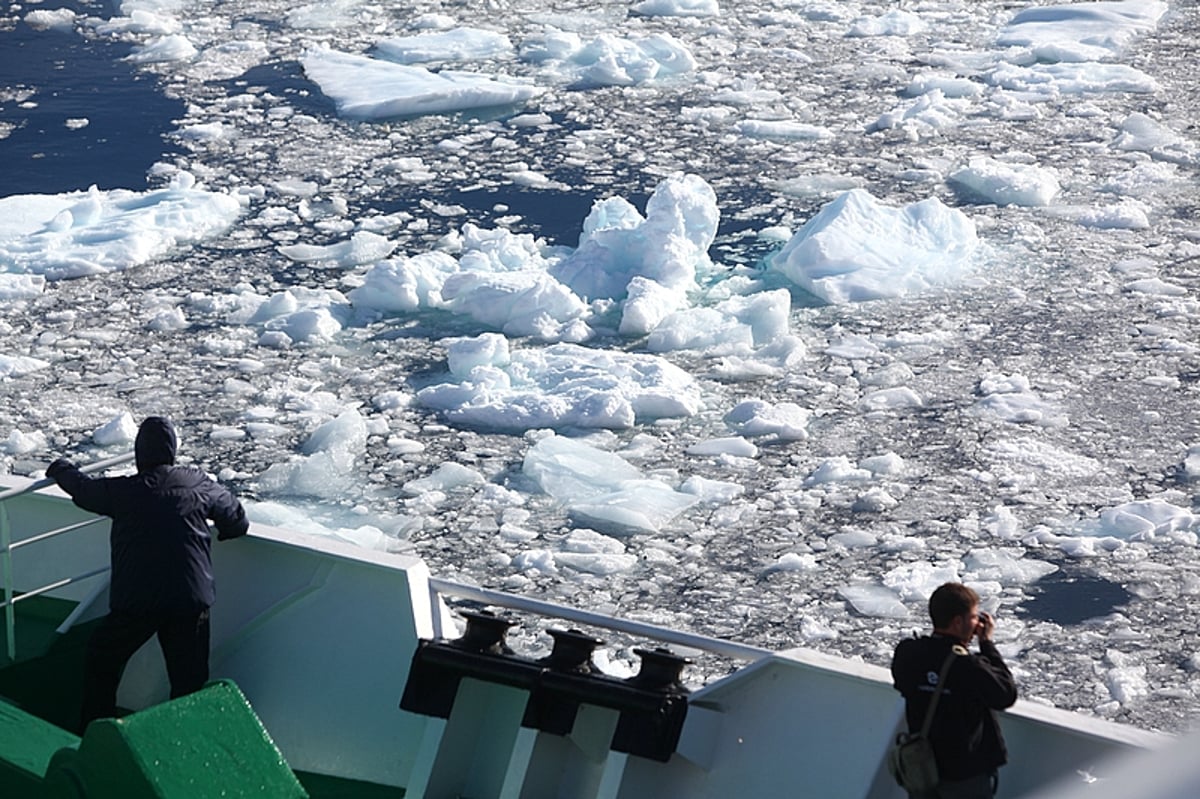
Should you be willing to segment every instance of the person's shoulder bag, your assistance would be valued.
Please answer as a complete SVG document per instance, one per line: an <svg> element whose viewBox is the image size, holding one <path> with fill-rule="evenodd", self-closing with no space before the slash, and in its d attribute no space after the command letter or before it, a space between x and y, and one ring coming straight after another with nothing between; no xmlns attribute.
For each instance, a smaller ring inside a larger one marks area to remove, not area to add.
<svg viewBox="0 0 1200 799"><path fill-rule="evenodd" d="M951 665L960 652L961 647L955 645L946 657L939 674L938 681L919 732L900 732L888 753L888 768L898 784L911 793L916 793L933 790L940 782L933 748L928 737L929 732L940 697L944 689Z"/></svg>

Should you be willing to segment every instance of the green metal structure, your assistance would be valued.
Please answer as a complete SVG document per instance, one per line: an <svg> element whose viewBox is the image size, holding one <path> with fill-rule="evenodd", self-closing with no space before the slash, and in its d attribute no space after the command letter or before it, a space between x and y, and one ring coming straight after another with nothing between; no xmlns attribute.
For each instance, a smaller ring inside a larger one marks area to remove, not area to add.
<svg viewBox="0 0 1200 799"><path fill-rule="evenodd" d="M5 797L63 799L162 799L214 797L308 797L308 793L289 767L237 686L229 681L216 681L197 693L118 719L101 719L89 725L82 739L12 705L4 705L0 713L0 790Z"/></svg>

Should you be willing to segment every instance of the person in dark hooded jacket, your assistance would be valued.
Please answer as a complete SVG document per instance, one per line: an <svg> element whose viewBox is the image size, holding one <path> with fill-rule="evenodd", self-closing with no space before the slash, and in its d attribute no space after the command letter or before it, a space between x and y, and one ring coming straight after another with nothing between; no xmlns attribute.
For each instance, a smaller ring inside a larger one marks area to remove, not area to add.
<svg viewBox="0 0 1200 799"><path fill-rule="evenodd" d="M176 433L168 418L150 417L141 423L135 442L137 475L91 479L65 458L54 461L45 471L82 509L111 517L111 577L109 611L89 640L85 656L81 729L94 719L117 715L116 694L126 663L145 642L156 635L164 657L173 698L197 691L209 677L209 610L214 600L209 519L214 523L220 541L246 534L249 525L243 508L233 494L197 468L174 465L177 445Z"/></svg>
<svg viewBox="0 0 1200 799"><path fill-rule="evenodd" d="M906 719L909 732L920 731L946 659L954 652L929 733L941 782L933 791L909 795L913 799L991 799L998 785L998 770L1007 760L1007 750L994 712L1012 706L1017 698L1017 686L992 639L995 623L991 614L979 610L979 598L974 590L960 583L945 583L933 592L928 605L934 629L931 635L902 640L895 649L891 669L895 687L906 699ZM973 655L967 648L973 639L977 639L979 652Z"/></svg>

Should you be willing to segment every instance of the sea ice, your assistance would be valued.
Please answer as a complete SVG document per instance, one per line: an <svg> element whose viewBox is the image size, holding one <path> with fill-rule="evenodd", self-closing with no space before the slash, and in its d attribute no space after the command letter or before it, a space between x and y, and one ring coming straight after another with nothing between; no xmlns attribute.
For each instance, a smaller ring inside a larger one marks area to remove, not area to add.
<svg viewBox="0 0 1200 799"><path fill-rule="evenodd" d="M46 30L50 29L67 30L73 29L77 14L73 10L66 8L59 8L54 10L40 9L32 10L25 14L24 19L25 23L36 30Z"/></svg>
<svg viewBox="0 0 1200 799"><path fill-rule="evenodd" d="M893 9L879 16L864 16L855 20L846 35L850 37L901 36L907 36L922 32L928 26L922 17L912 12L898 9Z"/></svg>
<svg viewBox="0 0 1200 799"><path fill-rule="evenodd" d="M644 37L622 38L605 32L585 43L577 34L551 31L540 37L532 37L521 45L521 59L542 65L556 81L566 82L583 89L613 86L633 86L693 71L696 67L696 60L684 44L669 34L659 33Z"/></svg>
<svg viewBox="0 0 1200 799"><path fill-rule="evenodd" d="M446 279L458 271L458 262L448 253L433 251L409 257L395 258L373 265L366 274L362 284L349 292L347 296L356 308L392 313L411 312L423 308L435 308L443 306L441 291Z"/></svg>
<svg viewBox="0 0 1200 799"><path fill-rule="evenodd" d="M940 135L944 131L957 125L973 105L969 99L947 96L941 88L933 88L914 99L904 101L894 109L881 115L866 127L868 133L891 130L898 128L909 132L917 138L926 138Z"/></svg>
<svg viewBox="0 0 1200 799"><path fill-rule="evenodd" d="M526 454L522 470L545 491L567 507L572 517L592 527L615 534L628 534L635 531L657 532L677 515L698 501L697 496L676 491L658 480L645 478L640 471L619 456L562 436L549 436L538 441Z"/></svg>
<svg viewBox="0 0 1200 799"><path fill-rule="evenodd" d="M802 554L793 552L784 554L761 572L764 576L776 572L811 571L819 568L819 564L815 556L809 553Z"/></svg>
<svg viewBox="0 0 1200 799"><path fill-rule="evenodd" d="M187 60L195 57L199 50L184 36L179 33L158 38L144 45L135 47L132 53L128 56L128 60L138 63L166 63Z"/></svg>
<svg viewBox="0 0 1200 799"><path fill-rule="evenodd" d="M92 432L92 439L97 445L105 446L130 445L135 439L138 428L138 424L129 412L123 412Z"/></svg>
<svg viewBox="0 0 1200 799"><path fill-rule="evenodd" d="M857 612L865 616L898 619L907 618L910 612L895 592L881 586L869 585L848 585L839 589L839 593L853 608Z"/></svg>
<svg viewBox="0 0 1200 799"><path fill-rule="evenodd" d="M997 38L996 44L1002 47L1028 46L1041 61L1049 60L1046 56L1055 49L1071 45L1080 45L1101 50L1105 56L1114 56L1137 36L1152 31L1168 9L1168 3L1153 0L1111 0L1103 2L1083 2L1072 4L1039 6L1022 9L1015 14Z"/></svg>
<svg viewBox="0 0 1200 799"><path fill-rule="evenodd" d="M51 362L28 356L12 356L0 354L0 379L23 375L49 367Z"/></svg>
<svg viewBox="0 0 1200 799"><path fill-rule="evenodd" d="M698 387L690 374L657 356L591 349L562 342L542 348L524 348L509 352L495 363L475 365L466 372L451 372L458 382L439 383L422 389L415 395L421 404L440 411L449 421L470 427L517 432L537 428L629 428L637 421L693 415L703 407ZM452 364L458 364L456 350L464 347L475 353L479 347L468 338L447 342Z"/></svg>
<svg viewBox="0 0 1200 799"><path fill-rule="evenodd" d="M884 589L878 589L881 596L883 590L894 592L902 601L925 603L937 587L947 582L960 582L962 578L956 563L934 563L919 561L894 567L883 576Z"/></svg>
<svg viewBox="0 0 1200 799"><path fill-rule="evenodd" d="M1183 164L1191 164L1196 162L1197 145L1175 131L1143 113L1135 112L1127 117L1121 124L1119 133L1113 142L1113 147L1120 150L1143 152L1149 153L1154 159Z"/></svg>
<svg viewBox="0 0 1200 799"><path fill-rule="evenodd" d="M657 282L669 289L694 289L697 273L713 268L707 252L715 237L720 217L715 192L703 179L695 175L682 175L667 179L658 185L648 201L644 219L627 201L618 198L596 203L584 224L584 232L578 248L551 268L551 273L584 299L623 299L633 278L640 276Z"/></svg>
<svg viewBox="0 0 1200 799"><path fill-rule="evenodd" d="M968 217L932 198L897 209L884 206L865 191L856 189L844 194L826 206L797 232L784 248L769 259L771 268L786 275L794 283L831 304L902 296L956 280L967 272L977 245L975 226Z"/></svg>
<svg viewBox="0 0 1200 799"><path fill-rule="evenodd" d="M293 504L285 505L277 502L246 500L244 504L249 518L254 523L284 528L293 531L318 536L333 537L369 549L384 551L395 551L401 549L400 537L420 527L420 520L411 517L397 516L388 520L389 526L394 532L390 535L375 525L363 525L356 527L348 527L317 518L309 509Z"/></svg>
<svg viewBox="0 0 1200 799"><path fill-rule="evenodd" d="M554 554L555 563L578 571L603 576L629 571L637 564L638 559L636 555L626 553L626 545L619 540L590 529L583 528L571 531L562 542L562 550Z"/></svg>
<svg viewBox="0 0 1200 799"><path fill-rule="evenodd" d="M849 459L844 456L836 456L821 463L804 481L805 486L814 486L838 482L862 482L874 479L874 475L870 470L854 466Z"/></svg>
<svg viewBox="0 0 1200 799"><path fill-rule="evenodd" d="M1043 399L1031 389L1028 379L1022 375L989 375L980 380L979 393L984 396L974 406L979 412L997 417L1005 422L1053 427L1065 426L1069 421L1065 412L1056 404Z"/></svg>
<svg viewBox="0 0 1200 799"><path fill-rule="evenodd" d="M704 440L690 446L687 450L688 454L697 455L720 455L725 454L751 458L758 456L758 447L740 436L730 437Z"/></svg>
<svg viewBox="0 0 1200 799"><path fill-rule="evenodd" d="M48 443L46 435L40 431L35 431L28 433L17 429L13 429L6 440L0 442L0 450L11 455L21 455L45 449Z"/></svg>
<svg viewBox="0 0 1200 799"><path fill-rule="evenodd" d="M1057 178L1048 170L1031 165L1004 163L991 158L978 157L970 159L968 165L948 175L947 182L960 186L975 197L1001 205L1013 205L1031 207L1048 205L1060 189Z"/></svg>
<svg viewBox="0 0 1200 799"><path fill-rule="evenodd" d="M465 27L451 30L385 39L376 42L375 49L380 58L402 64L412 64L425 62L482 60L507 56L515 52L511 42L504 34L478 28Z"/></svg>
<svg viewBox="0 0 1200 799"><path fill-rule="evenodd" d="M385 237L368 231L356 231L349 240L329 245L292 244L279 247L279 252L294 261L340 267L350 267L369 264L385 259L395 250L396 244Z"/></svg>
<svg viewBox="0 0 1200 799"><path fill-rule="evenodd" d="M497 80L481 75L450 71L432 72L422 67L399 64L373 58L325 49L314 49L301 59L306 75L319 86L322 92L335 101L340 115L350 119L373 120L456 112L489 107L516 105L537 96L541 90L531 85Z"/></svg>
<svg viewBox="0 0 1200 799"><path fill-rule="evenodd" d="M680 491L695 495L702 503L711 504L727 504L746 492L745 487L738 483L707 478L700 475L692 475L680 484Z"/></svg>
<svg viewBox="0 0 1200 799"><path fill-rule="evenodd" d="M1152 541L1161 537L1174 537L1177 541L1181 533L1189 543L1196 543L1196 535L1191 531L1198 526L1198 517L1189 510L1159 499L1151 499L1126 503L1103 511L1095 528L1095 536L1109 535L1128 541Z"/></svg>
<svg viewBox="0 0 1200 799"><path fill-rule="evenodd" d="M190 173L179 173L168 188L139 192L118 189L102 191L93 186L89 191L37 197L21 195L0 198L0 271L39 274L53 280L128 269L160 259L180 248L224 233L243 211L240 202L231 195L199 189Z"/></svg>
<svg viewBox="0 0 1200 799"><path fill-rule="evenodd" d="M785 402L774 404L763 400L749 399L741 402L726 414L723 421L733 430L745 436L774 436L784 440L802 440L808 437L807 426L812 413L795 403Z"/></svg>
<svg viewBox="0 0 1200 799"><path fill-rule="evenodd" d="M126 0L108 21L60 10L17 11L31 25L117 38L133 47L132 69L170 76L171 96L186 103L152 180L186 166L232 195L206 196L183 173L167 193L108 191L0 199L1 376L11 396L4 470L109 421L116 447L128 447L125 402L211 416L200 457L232 462L220 475L255 496L286 496L294 508L246 499L252 519L393 551L426 521L440 532L419 544L435 569L690 627L776 639L778 611L792 614L798 636L844 654L886 659L881 639L918 618L933 586L960 577L1006 607L1061 558L1098 558L1113 580L1155 581L1154 594L1129 603L1139 621L1105 619L1067 636L1055 624L1029 625L1013 663L1034 682L1068 688L1070 704L1156 726L1177 723L1171 690L1195 703L1194 668L1164 669L1113 649L1100 662L1090 642L1157 647L1180 626L1159 611L1196 587L1176 552L1200 530L1186 493L1200 476L1200 445L1160 442L1184 420L1197 310L1188 293L1197 232L1185 201L1197 152L1187 129L1190 96L1168 96L1188 82L1172 70L1183 21L1138 57L1139 70L1118 62L1134 37L1154 30L1170 6L1153 0L982 9L924 3L867 17L861 3L780 0L715 20L645 20L646 16L716 16L716 0L651 0L526 11L495 1L463 24L449 13L415 13L395 26L378 5L349 0L293 6L271 16L166 0ZM973 221L932 201L898 210L863 201L859 223L841 227L850 198L838 197L797 234L793 208L865 185L897 198L945 191L945 181L1007 208L973 208L981 235L1024 250L998 274L981 273L979 295L851 309L793 309L780 275L828 302L909 295L962 278L979 251ZM428 311L414 330L488 328L535 339L514 344L494 333L447 344L448 371L418 399L398 384L382 316ZM624 538L579 528L564 536L536 516L523 477L507 489L441 453L478 451L527 466L575 519ZM576 251L502 230L529 215L559 216L538 203L596 194ZM432 406L451 424L522 432L533 427L625 427L675 416L700 419L587 438L612 448L553 453L544 432L487 437L427 421ZM716 193L700 178L670 178L643 216L624 198L683 167L704 172L737 212L718 243ZM348 117L387 124L344 124L281 69L308 48L305 71ZM519 78L407 68L399 62L502 61ZM530 102L540 105L512 118L392 119ZM45 281L159 262L164 270L45 288ZM627 346L666 352L684 348L697 380ZM707 505L678 536L657 536L691 503ZM40 86L20 87L9 106L51 107ZM777 245L791 253L765 275L750 264ZM447 218L505 220L491 231L470 223L444 237ZM1020 141L1021 153L981 159L981 146ZM1067 353L1045 345L1048 328L1073 331ZM413 515L370 514L366 505L397 500ZM43 390L66 420L51 421L31 399ZM841 594L866 620L822 600L842 582ZM282 459L298 429L316 428L290 461ZM215 245L193 264L178 250L210 240ZM1053 206L1060 174L1075 205ZM88 119L68 115L62 125L81 138ZM1124 270L1104 263L1128 255L1147 263ZM246 227L225 236L246 206L254 209ZM400 29L441 33L372 41ZM1095 418L1067 420L1066 406L1095 411ZM325 42L374 55L321 52ZM703 617L712 597L732 612ZM274 464L254 480L245 462ZM61 385L36 371L64 367ZM545 342L585 340L606 351ZM702 589L671 594L681 579Z"/></svg>
<svg viewBox="0 0 1200 799"><path fill-rule="evenodd" d="M357 411L348 410L317 427L302 447L302 454L272 465L259 476L259 482L266 494L278 496L303 496L324 499L335 499L343 495L354 482L354 464L362 455L366 445L367 433L364 419Z"/></svg>
<svg viewBox="0 0 1200 799"><path fill-rule="evenodd" d="M633 5L632 10L636 13L648 16L712 16L720 13L719 6L717 0L641 0Z"/></svg>
<svg viewBox="0 0 1200 799"><path fill-rule="evenodd" d="M1021 557L1020 550L1013 551L994 549L978 549L970 551L964 559L964 569L967 580L972 582L987 581L997 582L1004 586L1019 586L1028 584L1057 571L1059 567L1049 562Z"/></svg>
<svg viewBox="0 0 1200 799"><path fill-rule="evenodd" d="M1121 64L1079 63L1050 63L1025 66L1013 64L1000 64L987 73L985 79L993 86L1013 92L1026 92L1051 98L1064 94L1091 94L1109 92L1122 92L1144 94L1151 94L1159 90L1158 82L1141 70Z"/></svg>
<svg viewBox="0 0 1200 799"><path fill-rule="evenodd" d="M530 336L545 341L584 341L591 337L592 331L583 319L589 310L582 300L561 283L543 271L529 270L521 272L496 272L460 271L448 277L442 286L441 295L446 308L472 318L491 328L499 330L510 336Z"/></svg>
<svg viewBox="0 0 1200 799"><path fill-rule="evenodd" d="M403 488L405 492L411 495L416 495L432 491L446 492L459 488L477 486L485 483L485 478L476 470L461 464L451 462L447 462L442 464L429 476L412 480L404 484Z"/></svg>

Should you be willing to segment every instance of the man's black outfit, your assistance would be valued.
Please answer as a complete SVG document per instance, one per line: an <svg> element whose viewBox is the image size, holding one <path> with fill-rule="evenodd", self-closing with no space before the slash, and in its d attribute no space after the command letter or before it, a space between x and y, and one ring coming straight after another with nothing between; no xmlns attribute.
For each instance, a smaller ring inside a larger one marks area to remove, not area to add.
<svg viewBox="0 0 1200 799"><path fill-rule="evenodd" d="M109 612L90 639L86 650L82 723L116 714L116 695L122 672L132 655L152 636L157 635L167 667L172 699L198 690L208 681L209 635L209 609L214 599L208 520L213 520L221 541L245 534L249 528L243 507L231 493L197 468L174 466L177 439L169 420L153 416L142 422L135 442L136 476L91 479L64 458L51 464L46 473L83 509L111 517L111 576Z"/></svg>
<svg viewBox="0 0 1200 799"><path fill-rule="evenodd" d="M1017 690L1012 675L992 641L980 638L978 654L969 654L954 637L935 634L902 640L896 648L891 667L895 687L905 698L908 729L914 732L920 730L942 666L953 647L959 647L959 655L952 664L929 733L941 779L949 783L993 774L1007 759L1006 747L993 711L1010 707L1017 700Z"/></svg>

